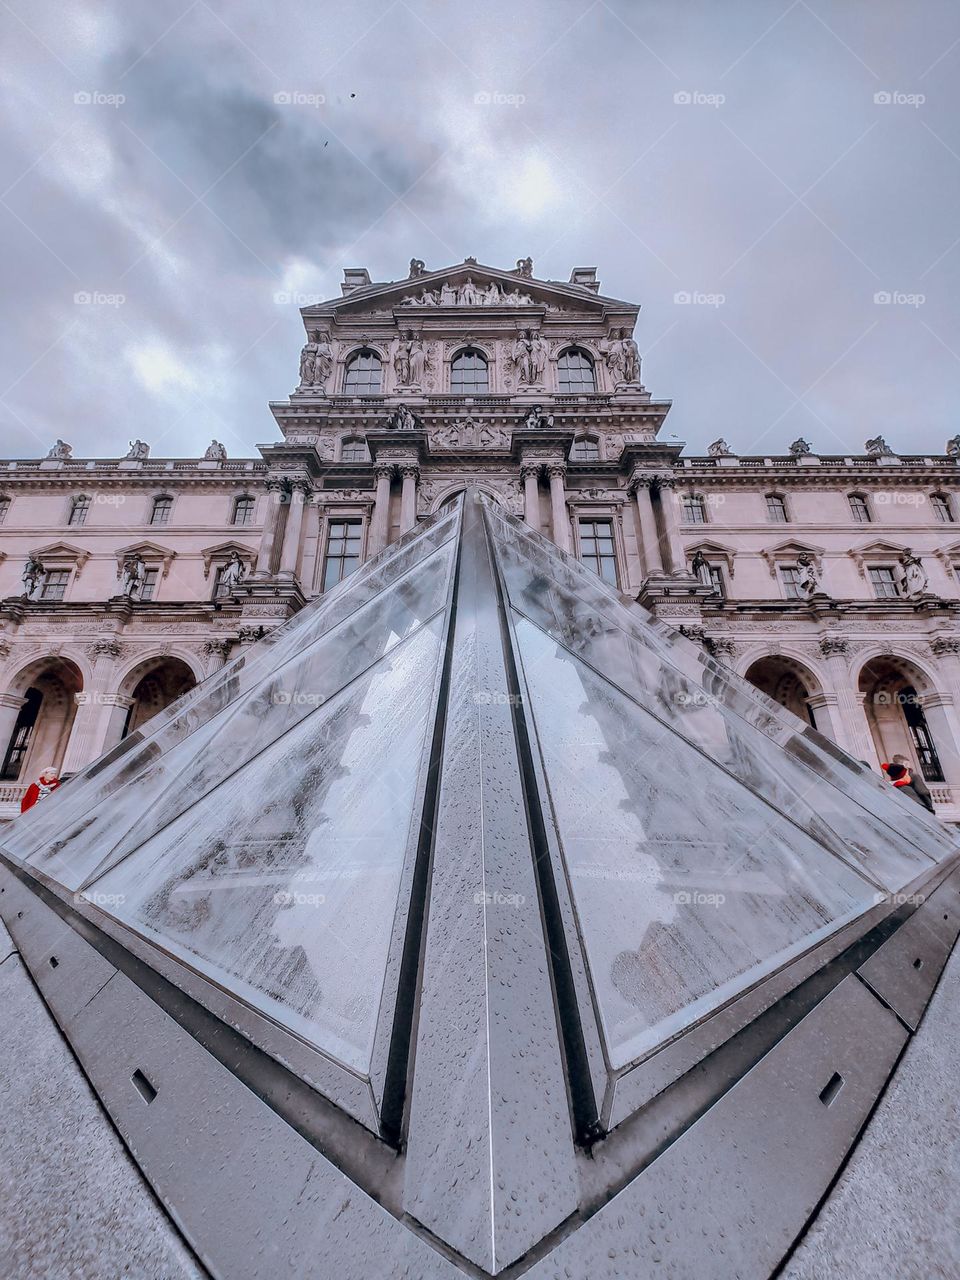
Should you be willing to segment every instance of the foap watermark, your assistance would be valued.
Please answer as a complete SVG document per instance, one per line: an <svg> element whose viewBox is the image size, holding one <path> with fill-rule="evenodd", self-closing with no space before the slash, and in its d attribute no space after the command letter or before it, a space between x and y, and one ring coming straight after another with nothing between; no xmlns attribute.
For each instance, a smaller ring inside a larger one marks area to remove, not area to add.
<svg viewBox="0 0 960 1280"><path fill-rule="evenodd" d="M926 899L924 894L920 893L907 894L902 892L887 894L878 891L874 896L874 905L888 904L897 906L908 905L921 906Z"/></svg>
<svg viewBox="0 0 960 1280"><path fill-rule="evenodd" d="M273 692L271 696L271 703L275 705L296 706L306 706L317 707L324 704L326 700L325 695L319 693L301 690L290 690L280 689Z"/></svg>
<svg viewBox="0 0 960 1280"><path fill-rule="evenodd" d="M509 906L517 909L524 904L526 900L525 895L517 893L505 893L499 890L489 891L485 890L474 893L474 901L475 905L494 906Z"/></svg>
<svg viewBox="0 0 960 1280"><path fill-rule="evenodd" d="M314 907L324 905L326 900L325 895L319 893L286 890L276 892L273 897L274 904L279 907L304 906Z"/></svg>
<svg viewBox="0 0 960 1280"><path fill-rule="evenodd" d="M519 93L512 93L494 90L475 92L473 99L474 105L487 106L507 106L516 108L524 105L527 100L526 95Z"/></svg>
<svg viewBox="0 0 960 1280"><path fill-rule="evenodd" d="M106 893L94 890L89 890L85 892L77 892L73 894L74 905L90 904L106 909L114 909L122 905L126 900L126 895L121 893Z"/></svg>
<svg viewBox="0 0 960 1280"><path fill-rule="evenodd" d="M509 693L501 690L477 690L474 694L474 700L477 705L518 706L522 704L522 695Z"/></svg>
<svg viewBox="0 0 960 1280"><path fill-rule="evenodd" d="M673 900L676 905L710 906L719 907L725 903L726 897L722 892L705 892L693 890L683 890L676 892L673 896Z"/></svg>
<svg viewBox="0 0 960 1280"><path fill-rule="evenodd" d="M881 290L874 293L873 300L875 305L905 306L917 308L925 304L926 298L925 294L893 290Z"/></svg>
<svg viewBox="0 0 960 1280"><path fill-rule="evenodd" d="M97 506L101 505L113 507L119 507L125 503L127 499L125 494L106 492L98 492L93 495L93 505Z"/></svg>
<svg viewBox="0 0 960 1280"><path fill-rule="evenodd" d="M126 303L126 296L121 293L110 293L93 290L95 291L79 291L73 295L73 301L75 305L86 306L120 307Z"/></svg>
<svg viewBox="0 0 960 1280"><path fill-rule="evenodd" d="M907 106L917 109L925 103L927 97L921 93L909 93L899 90L889 90L875 92L872 99L875 105L892 106Z"/></svg>
<svg viewBox="0 0 960 1280"><path fill-rule="evenodd" d="M126 96L121 93L108 93L97 90L91 91L78 91L73 96L74 105L93 106L107 106L115 109L123 105L126 101Z"/></svg>
<svg viewBox="0 0 960 1280"><path fill-rule="evenodd" d="M680 290L673 295L673 301L675 305L688 305L705 306L717 308L725 304L726 298L724 294L720 293Z"/></svg>
<svg viewBox="0 0 960 1280"><path fill-rule="evenodd" d="M876 506L883 506L887 505L911 508L920 508L928 502L928 498L925 493L918 491L881 491L873 494L873 501Z"/></svg>
<svg viewBox="0 0 960 1280"><path fill-rule="evenodd" d="M714 108L718 108L726 103L726 96L722 93L709 93L698 90L686 90L673 93L673 101L675 105L705 106Z"/></svg>
<svg viewBox="0 0 960 1280"><path fill-rule="evenodd" d="M290 291L280 291L273 294L274 305L291 305L301 308L307 306L319 305L324 299L323 294L305 293Z"/></svg>
<svg viewBox="0 0 960 1280"><path fill-rule="evenodd" d="M702 707L714 705L714 700L701 689L690 689L688 690L680 690L670 696L670 700L678 706L687 707Z"/></svg>
<svg viewBox="0 0 960 1280"><path fill-rule="evenodd" d="M273 96L274 104L280 106L305 106L315 108L325 105L326 97L323 93L306 92L294 90L276 92Z"/></svg>

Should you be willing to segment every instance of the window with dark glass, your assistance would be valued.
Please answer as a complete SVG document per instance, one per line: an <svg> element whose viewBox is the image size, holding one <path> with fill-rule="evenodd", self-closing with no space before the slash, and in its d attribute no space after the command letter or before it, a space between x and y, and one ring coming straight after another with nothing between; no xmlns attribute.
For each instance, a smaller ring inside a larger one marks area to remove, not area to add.
<svg viewBox="0 0 960 1280"><path fill-rule="evenodd" d="M698 524L706 524L706 510L704 498L699 495L685 494L682 498L682 515L684 522Z"/></svg>
<svg viewBox="0 0 960 1280"><path fill-rule="evenodd" d="M722 569L719 565L709 564L708 566L711 582L713 587L714 595L723 598L725 594L724 582Z"/></svg>
<svg viewBox="0 0 960 1280"><path fill-rule="evenodd" d="M595 391L596 387L593 360L581 349L573 348L561 354L557 362L558 378L558 388L561 394L589 393Z"/></svg>
<svg viewBox="0 0 960 1280"><path fill-rule="evenodd" d="M920 700L915 689L911 686L905 686L900 692L900 699L905 720L909 729L924 780L928 782L944 782L944 775Z"/></svg>
<svg viewBox="0 0 960 1280"><path fill-rule="evenodd" d="M868 501L863 495L851 494L848 499L852 516L855 522L860 523L870 523L872 519Z"/></svg>
<svg viewBox="0 0 960 1280"><path fill-rule="evenodd" d="M877 599L893 599L899 597L894 574L893 566L874 566L869 568L869 576Z"/></svg>
<svg viewBox="0 0 960 1280"><path fill-rule="evenodd" d="M341 462L363 462L368 460L368 455L366 446L363 440L346 440L342 443L341 452Z"/></svg>
<svg viewBox="0 0 960 1280"><path fill-rule="evenodd" d="M931 498L934 513L937 520L942 523L954 523L954 516L951 504L949 499L946 495L940 494L934 494Z"/></svg>
<svg viewBox="0 0 960 1280"><path fill-rule="evenodd" d="M581 519L579 523L581 561L596 572L600 577L614 586L618 584L615 545L612 522L608 520Z"/></svg>
<svg viewBox="0 0 960 1280"><path fill-rule="evenodd" d="M780 573L784 597L789 600L801 598L799 583L800 572L798 566L781 566Z"/></svg>
<svg viewBox="0 0 960 1280"><path fill-rule="evenodd" d="M594 440L584 439L574 441L570 449L569 458L570 462L587 462L598 461L600 457L599 444Z"/></svg>
<svg viewBox="0 0 960 1280"><path fill-rule="evenodd" d="M154 600L159 576L159 568L155 567L151 568L147 568L141 585L140 598L144 602Z"/></svg>
<svg viewBox="0 0 960 1280"><path fill-rule="evenodd" d="M63 600L70 575L70 570L52 570L46 572L40 595L41 601L55 602Z"/></svg>
<svg viewBox="0 0 960 1280"><path fill-rule="evenodd" d="M362 522L358 520L332 520L329 524L324 566L322 590L329 590L357 569L360 562L362 538Z"/></svg>
<svg viewBox="0 0 960 1280"><path fill-rule="evenodd" d="M166 495L162 495L155 498L154 500L149 523L154 526L165 525L169 522L173 504L173 497Z"/></svg>
<svg viewBox="0 0 960 1280"><path fill-rule="evenodd" d="M18 780L39 713L43 695L38 689L31 687L26 693L24 702L19 711L12 735L0 771L0 779L7 781L14 781Z"/></svg>
<svg viewBox="0 0 960 1280"><path fill-rule="evenodd" d="M243 495L236 498L234 503L232 525L248 525L252 523L255 509L255 498L250 495Z"/></svg>
<svg viewBox="0 0 960 1280"><path fill-rule="evenodd" d="M364 349L352 357L347 364L344 387L345 393L357 395L380 394L382 387L382 361L374 351Z"/></svg>
<svg viewBox="0 0 960 1280"><path fill-rule="evenodd" d="M783 496L770 494L766 496L766 503L768 519L774 523L787 523L788 521L786 502Z"/></svg>
<svg viewBox="0 0 960 1280"><path fill-rule="evenodd" d="M456 356L451 365L451 393L467 395L482 394L487 392L489 388L488 366L485 358L479 351L467 350Z"/></svg>
<svg viewBox="0 0 960 1280"><path fill-rule="evenodd" d="M71 503L68 521L69 525L74 526L79 526L85 524L91 503L91 498L87 495L79 495L74 497Z"/></svg>
<svg viewBox="0 0 960 1280"><path fill-rule="evenodd" d="M3 523L8 513L11 504L11 500L8 497L0 496L0 524Z"/></svg>

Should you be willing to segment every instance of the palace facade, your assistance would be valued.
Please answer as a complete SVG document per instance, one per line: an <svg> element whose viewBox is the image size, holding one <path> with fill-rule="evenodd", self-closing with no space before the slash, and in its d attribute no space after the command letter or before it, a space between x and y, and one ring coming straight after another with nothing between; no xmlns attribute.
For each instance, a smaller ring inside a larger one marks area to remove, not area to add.
<svg viewBox="0 0 960 1280"><path fill-rule="evenodd" d="M958 436L936 457L896 453L878 433L858 454L831 455L800 439L773 456L740 455L721 438L701 457L661 438L670 404L645 389L634 333L639 306L601 294L594 268L575 268L568 282L539 280L528 258L506 271L469 260L434 272L415 259L402 282L374 283L364 269L345 270L341 297L302 311L306 334L296 391L270 406L280 436L247 459L230 458L215 440L202 459L158 459L138 440L124 459L81 459L61 440L41 459L0 462L0 817L14 814L25 786L45 764L71 774L472 484L767 693L872 767L900 752L923 771L943 819L960 822L960 530Z"/></svg>

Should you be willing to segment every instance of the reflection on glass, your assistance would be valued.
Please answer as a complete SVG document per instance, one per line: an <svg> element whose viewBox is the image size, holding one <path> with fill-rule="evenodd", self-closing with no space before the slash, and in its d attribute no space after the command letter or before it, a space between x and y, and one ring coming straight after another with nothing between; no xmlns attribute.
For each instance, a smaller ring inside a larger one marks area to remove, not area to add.
<svg viewBox="0 0 960 1280"><path fill-rule="evenodd" d="M407 843L420 818L414 809L421 760L432 717L431 696L443 628L439 618L395 648L366 673L233 772L209 780L208 793L84 891L92 901L346 1065L363 1073L368 1069Z"/></svg>
<svg viewBox="0 0 960 1280"><path fill-rule="evenodd" d="M571 889L613 1066L624 1066L775 969L874 903L875 887L753 793L525 619L516 616L516 634L541 753Z"/></svg>
<svg viewBox="0 0 960 1280"><path fill-rule="evenodd" d="M900 890L938 859L955 852L955 845L937 820L906 821L901 804L880 779L839 752L835 746L662 624L647 623L589 575L559 556L546 542L515 528L490 507L487 515L497 530L499 561L512 604L547 632L634 697L649 710L724 764L733 774L768 797L814 835L888 891ZM770 739L784 751L770 751Z"/></svg>

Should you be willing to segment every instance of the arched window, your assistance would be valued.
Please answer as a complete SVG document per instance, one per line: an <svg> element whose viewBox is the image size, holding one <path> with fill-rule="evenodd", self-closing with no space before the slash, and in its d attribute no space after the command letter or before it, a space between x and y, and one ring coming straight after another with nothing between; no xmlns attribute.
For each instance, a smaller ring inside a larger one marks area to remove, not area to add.
<svg viewBox="0 0 960 1280"><path fill-rule="evenodd" d="M366 462L369 458L365 442L361 439L346 439L342 442L340 458L341 462Z"/></svg>
<svg viewBox="0 0 960 1280"><path fill-rule="evenodd" d="M74 497L71 503L68 520L69 525L78 526L85 524L91 503L91 498L87 495L79 495Z"/></svg>
<svg viewBox="0 0 960 1280"><path fill-rule="evenodd" d="M255 503L255 498L251 495L241 495L236 498L234 502L232 521L233 525L248 525L253 522Z"/></svg>
<svg viewBox="0 0 960 1280"><path fill-rule="evenodd" d="M489 381L487 360L479 351L468 349L457 355L451 363L451 393L465 395L485 394L489 389Z"/></svg>
<svg viewBox="0 0 960 1280"><path fill-rule="evenodd" d="M168 495L160 495L154 498L149 524L154 526L165 525L169 522L173 504L173 498Z"/></svg>
<svg viewBox="0 0 960 1280"><path fill-rule="evenodd" d="M377 353L368 349L362 349L350 358L346 367L344 390L345 394L362 395L379 394L382 389L382 361Z"/></svg>
<svg viewBox="0 0 960 1280"><path fill-rule="evenodd" d="M571 394L594 392L596 387L593 361L587 353L577 348L571 348L560 355L557 365L558 369L558 386L560 393Z"/></svg>
<svg viewBox="0 0 960 1280"><path fill-rule="evenodd" d="M586 438L574 440L570 448L569 457L570 462L588 462L599 461L600 457L599 445L596 441Z"/></svg>
<svg viewBox="0 0 960 1280"><path fill-rule="evenodd" d="M931 502L935 516L938 522L945 523L951 523L955 522L953 510L949 497L941 493L936 493L931 496Z"/></svg>

